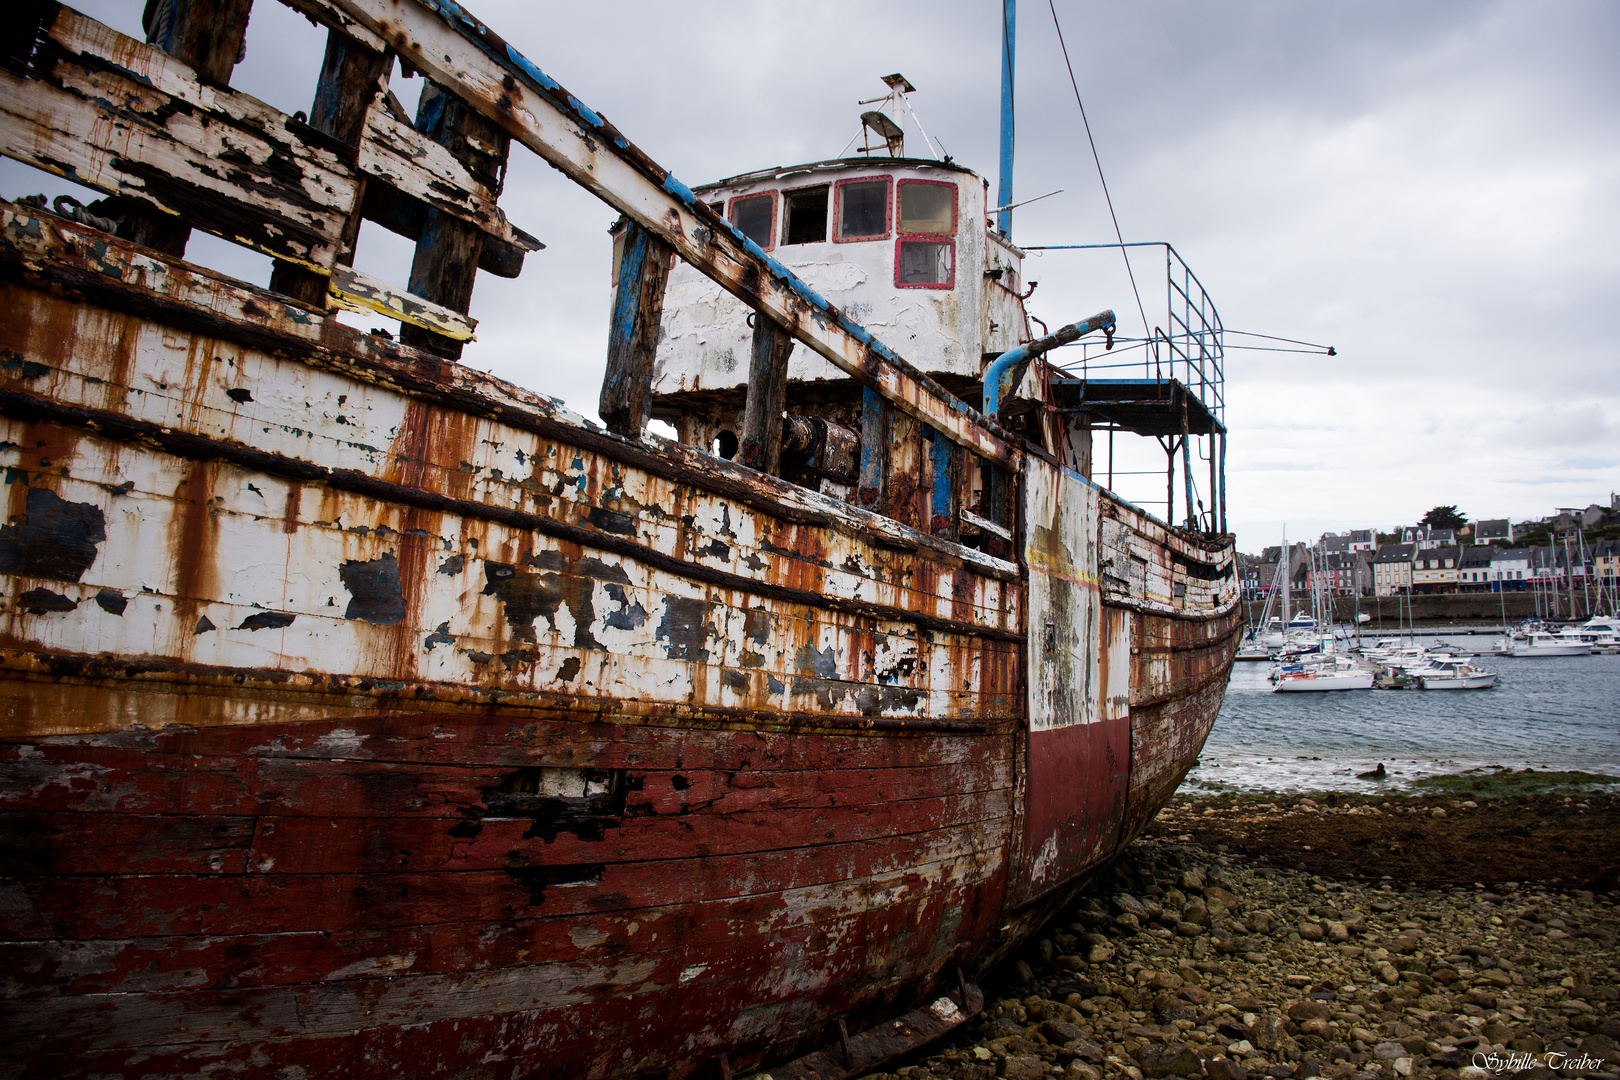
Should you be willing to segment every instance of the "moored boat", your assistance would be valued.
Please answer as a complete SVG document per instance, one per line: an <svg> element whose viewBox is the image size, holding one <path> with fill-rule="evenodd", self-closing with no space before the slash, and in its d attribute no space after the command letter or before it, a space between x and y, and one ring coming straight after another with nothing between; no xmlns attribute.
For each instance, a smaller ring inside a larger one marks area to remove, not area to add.
<svg viewBox="0 0 1620 1080"><path fill-rule="evenodd" d="M1373 688L1375 672L1339 655L1328 662L1301 665L1294 669L1281 671L1275 681L1274 692L1318 692L1369 689Z"/></svg>
<svg viewBox="0 0 1620 1080"><path fill-rule="evenodd" d="M29 6L0 82L5 154L111 193L85 214L0 203L0 412L10 504L0 543L7 635L0 657L0 921L8 1075L529 1076L852 1075L963 1022L983 1005L973 979L1035 931L1149 822L1194 762L1221 703L1241 623L1216 450L1225 432L1211 352L1137 380L1084 379L1046 355L1072 340L1113 330L1107 313L1035 336L1022 309L1021 259L976 173L898 154L750 174L694 193L460 6L410 0L288 0L332 32L314 110L291 117L228 86L249 4L169 5L143 44L60 5ZM511 223L498 197L512 144L533 151L621 214L601 427L537 394L459 364L476 274L516 275L538 242ZM1211 512L1154 518L1091 479L1092 421L1178 444L1189 493L1193 439L1210 440ZM916 347L904 357L828 297L862 287L800 277L839 261L889 272L866 282ZM362 218L418 241L408 291L351 268ZM184 261L193 227L274 258L268 289ZM693 383L720 359L681 331L708 314L748 346L735 381ZM397 59L429 79L414 124L385 89ZM338 308L402 321L399 337L340 324Z"/></svg>
<svg viewBox="0 0 1620 1080"><path fill-rule="evenodd" d="M1452 659L1437 659L1431 666L1413 673L1419 688L1429 690L1485 689L1496 685L1498 677L1497 673L1474 667L1468 660Z"/></svg>

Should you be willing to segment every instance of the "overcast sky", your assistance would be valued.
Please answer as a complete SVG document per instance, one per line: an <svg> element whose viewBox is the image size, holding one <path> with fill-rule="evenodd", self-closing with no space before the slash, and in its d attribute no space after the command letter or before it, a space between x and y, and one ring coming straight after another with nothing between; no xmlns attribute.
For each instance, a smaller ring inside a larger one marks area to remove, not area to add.
<svg viewBox="0 0 1620 1080"><path fill-rule="evenodd" d="M1325 530L1410 523L1435 504L1457 504L1468 517L1539 517L1559 506L1583 506L1620 488L1620 350L1612 324L1620 310L1620 8L1611 0L1492 3L1309 3L1142 0L1108 5L1070 2L1056 4L1125 240L1171 241L1210 292L1227 327L1334 345L1338 357L1230 350L1227 368L1230 518L1244 550ZM478 15L686 183L836 155L858 128L856 100L882 94L878 76L900 70L919 88L912 101L929 133L959 161L995 180L1000 4L989 0L561 4L473 1ZM610 211L523 150L515 149L503 204L512 220L548 243L515 283L481 276L472 311L482 324L467 361L595 415L607 320ZM1014 240L1027 245L1111 242L1114 235L1046 3L1024 2L1019 16L1017 198L1063 188L1065 193L1014 213ZM308 109L325 35L275 3L260 0L235 85L285 110ZM1053 325L1111 306L1131 336L1142 324L1118 255L1049 253L1026 264L1026 278L1041 280L1031 310ZM411 246L371 226L362 237L360 268L402 284ZM263 283L269 264L205 237L188 254ZM140 0L105 0L78 6L124 31L139 34ZM1135 263L1150 323L1162 320L1162 265L1145 256ZM62 190L9 161L0 170L4 194ZM1163 481L1118 482L1153 511ZM418 87L395 80L408 102Z"/></svg>

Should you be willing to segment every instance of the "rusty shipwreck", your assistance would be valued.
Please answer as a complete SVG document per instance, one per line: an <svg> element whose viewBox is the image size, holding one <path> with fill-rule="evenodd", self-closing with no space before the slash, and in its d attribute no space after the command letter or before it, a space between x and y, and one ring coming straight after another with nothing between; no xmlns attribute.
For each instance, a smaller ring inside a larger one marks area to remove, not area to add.
<svg viewBox="0 0 1620 1080"><path fill-rule="evenodd" d="M1150 820L1193 763L1220 705L1241 625L1218 466L1224 451L1213 311L1175 259L1184 316L1161 366L1109 379L1056 364L1057 346L1113 332L1107 312L1050 334L1030 331L1021 265L984 180L950 161L871 153L687 188L452 0L284 0L330 32L310 115L288 116L229 86L251 0L154 0L141 42L56 3L25 2L0 53L0 152L108 194L100 204L0 202L0 450L7 503L0 538L0 1073L25 1077L525 1077L848 1076L963 1021L983 1004L973 980L1044 921ZM497 204L512 149L535 152L618 212L602 428L535 394L458 364L477 273L515 276L537 244ZM1154 518L1091 480L1093 432L1150 435L1166 449L1167 512ZM188 231L203 230L274 257L268 288L183 261ZM351 267L363 218L418 241L407 283L381 282ZM430 80L413 119L387 88L400 64ZM1195 513L1189 442L1208 447L1210 509ZM400 319L399 340L340 324L339 308Z"/></svg>

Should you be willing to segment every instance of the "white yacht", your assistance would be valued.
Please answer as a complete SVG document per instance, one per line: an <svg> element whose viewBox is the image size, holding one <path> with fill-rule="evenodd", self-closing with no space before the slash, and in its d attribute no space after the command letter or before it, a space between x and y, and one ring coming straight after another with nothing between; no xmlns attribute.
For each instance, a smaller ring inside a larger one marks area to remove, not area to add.
<svg viewBox="0 0 1620 1080"><path fill-rule="evenodd" d="M1443 659L1436 661L1428 668L1415 672L1419 689L1430 690L1482 689L1493 687L1498 679L1497 673L1477 668L1464 659Z"/></svg>

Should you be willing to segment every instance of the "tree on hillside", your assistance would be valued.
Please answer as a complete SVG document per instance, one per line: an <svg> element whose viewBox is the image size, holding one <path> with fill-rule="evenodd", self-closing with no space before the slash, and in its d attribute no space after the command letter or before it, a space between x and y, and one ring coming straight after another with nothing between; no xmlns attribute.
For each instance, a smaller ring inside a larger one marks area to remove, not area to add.
<svg viewBox="0 0 1620 1080"><path fill-rule="evenodd" d="M1437 506L1428 511L1419 523L1433 528L1448 529L1460 529L1467 524L1467 517L1460 513L1455 505Z"/></svg>

